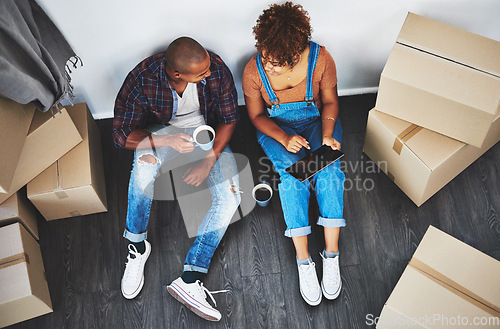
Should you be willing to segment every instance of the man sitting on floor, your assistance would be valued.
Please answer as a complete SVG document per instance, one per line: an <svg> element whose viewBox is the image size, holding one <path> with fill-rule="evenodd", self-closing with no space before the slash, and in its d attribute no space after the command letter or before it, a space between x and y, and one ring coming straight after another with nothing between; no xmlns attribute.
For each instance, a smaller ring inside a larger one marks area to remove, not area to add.
<svg viewBox="0 0 500 329"><path fill-rule="evenodd" d="M214 298L201 281L203 274L207 273L211 259L240 203L238 173L234 157L228 144L239 118L236 90L231 72L218 55L207 51L196 41L187 37L181 37L172 42L166 51L146 58L129 73L117 96L114 109L113 138L117 147L135 150L134 161L129 184L127 217L124 235L129 241L127 262L121 284L123 296L128 299L136 298L144 283L144 267L152 246L147 240L147 228L154 189L154 182L161 165L178 156L186 157L192 165L184 174L183 182L197 187L206 180L212 199L212 205L198 228L198 234L186 257L182 276L174 280L168 287L170 294L198 315L208 320L217 321L221 319L221 313L207 302L207 297ZM212 126L216 132L212 150L205 151L194 145L192 135L196 127L205 124Z"/></svg>

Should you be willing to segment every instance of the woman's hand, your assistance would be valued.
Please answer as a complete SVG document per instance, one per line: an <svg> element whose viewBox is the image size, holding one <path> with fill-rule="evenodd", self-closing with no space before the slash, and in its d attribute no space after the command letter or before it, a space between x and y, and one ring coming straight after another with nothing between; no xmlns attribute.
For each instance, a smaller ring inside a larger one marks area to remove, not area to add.
<svg viewBox="0 0 500 329"><path fill-rule="evenodd" d="M296 153L303 147L310 149L310 147L308 141L303 137L299 135L287 135L287 136L283 141L282 143L288 151L292 153Z"/></svg>
<svg viewBox="0 0 500 329"><path fill-rule="evenodd" d="M327 145L331 147L334 150L340 150L341 146L341 144L336 140L333 137L329 136L324 136L323 139L323 145Z"/></svg>

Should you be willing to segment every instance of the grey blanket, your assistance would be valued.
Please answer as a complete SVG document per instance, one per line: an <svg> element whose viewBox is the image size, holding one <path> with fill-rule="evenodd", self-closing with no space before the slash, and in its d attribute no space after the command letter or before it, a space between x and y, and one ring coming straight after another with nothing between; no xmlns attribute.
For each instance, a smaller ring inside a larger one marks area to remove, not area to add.
<svg viewBox="0 0 500 329"><path fill-rule="evenodd" d="M51 20L34 0L0 0L0 94L22 104L32 103L40 110L44 112L56 105L65 97L72 93L67 63L71 63L75 67L79 60L65 38Z"/></svg>

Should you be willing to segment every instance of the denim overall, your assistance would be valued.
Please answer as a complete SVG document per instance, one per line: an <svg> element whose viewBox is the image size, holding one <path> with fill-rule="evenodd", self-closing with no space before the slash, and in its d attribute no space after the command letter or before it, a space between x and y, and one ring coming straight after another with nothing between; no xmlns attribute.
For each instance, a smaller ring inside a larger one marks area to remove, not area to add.
<svg viewBox="0 0 500 329"><path fill-rule="evenodd" d="M322 122L319 110L313 98L313 89L312 78L319 54L320 46L314 42L310 42L310 50L308 62L306 96L304 101L288 103L280 103L271 86L263 68L260 53L256 57L256 62L259 74L272 105L267 111L267 115L282 129L289 135L299 135L305 138L309 143L311 150L303 148L295 154L288 151L281 143L257 130L257 137L259 143L279 174L281 181L278 188L286 224L285 236L290 237L307 235L311 233L308 214L309 202L312 185L318 203L319 217L317 224L326 227L345 227L345 222L343 215L343 187L345 178L338 161L314 175L312 179L301 182L286 172L285 168L291 165L322 145ZM342 129L340 123L337 119L332 137L341 143Z"/></svg>

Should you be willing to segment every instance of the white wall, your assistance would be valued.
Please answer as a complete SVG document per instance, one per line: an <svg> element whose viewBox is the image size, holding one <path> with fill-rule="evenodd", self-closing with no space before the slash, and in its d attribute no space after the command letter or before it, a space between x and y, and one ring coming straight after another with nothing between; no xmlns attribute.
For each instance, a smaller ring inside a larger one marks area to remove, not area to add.
<svg viewBox="0 0 500 329"><path fill-rule="evenodd" d="M112 118L115 97L126 75L136 64L149 55L165 49L172 40L179 36L186 35L193 37L207 48L219 54L233 72L242 105L241 76L245 65L254 53L254 43L252 28L263 9L275 1L254 0L250 1L194 0L174 1L158 0L37 0L67 38L75 51L84 60L84 66L73 71L72 77L77 102L86 101L96 118ZM313 28L313 40L327 47L337 63L340 95L353 94L376 91L380 74L408 11L444 22L500 41L500 0L302 0L301 3L310 15Z"/></svg>

